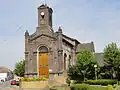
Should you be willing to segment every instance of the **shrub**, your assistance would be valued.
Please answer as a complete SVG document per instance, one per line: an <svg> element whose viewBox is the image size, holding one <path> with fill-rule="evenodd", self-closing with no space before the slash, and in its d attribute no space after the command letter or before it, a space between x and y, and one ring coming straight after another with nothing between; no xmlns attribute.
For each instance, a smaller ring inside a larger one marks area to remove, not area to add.
<svg viewBox="0 0 120 90"><path fill-rule="evenodd" d="M89 86L90 85L84 84L76 84L70 87L71 89L72 90L88 90Z"/></svg>
<svg viewBox="0 0 120 90"><path fill-rule="evenodd" d="M16 85L19 86L20 84L20 82L16 82Z"/></svg>
<svg viewBox="0 0 120 90"><path fill-rule="evenodd" d="M66 80L66 82L68 85L69 87L71 82L71 81L68 77Z"/></svg>
<svg viewBox="0 0 120 90"><path fill-rule="evenodd" d="M71 84L76 84L76 81L74 80L70 80Z"/></svg>
<svg viewBox="0 0 120 90"><path fill-rule="evenodd" d="M112 85L117 84L117 81L115 80L103 79L99 79L101 80L88 80L85 82L86 84L95 85Z"/></svg>
<svg viewBox="0 0 120 90"><path fill-rule="evenodd" d="M48 79L46 78L23 78L22 76L21 81L46 81Z"/></svg>
<svg viewBox="0 0 120 90"><path fill-rule="evenodd" d="M108 90L113 90L113 89L112 85L108 85Z"/></svg>
<svg viewBox="0 0 120 90"><path fill-rule="evenodd" d="M119 85L117 84L115 84L114 83L113 88L115 88Z"/></svg>

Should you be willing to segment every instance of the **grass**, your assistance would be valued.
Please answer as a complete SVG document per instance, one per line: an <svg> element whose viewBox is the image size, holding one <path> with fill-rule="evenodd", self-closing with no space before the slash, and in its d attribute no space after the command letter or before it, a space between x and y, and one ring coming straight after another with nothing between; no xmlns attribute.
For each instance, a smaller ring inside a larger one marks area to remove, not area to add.
<svg viewBox="0 0 120 90"><path fill-rule="evenodd" d="M73 90L113 90L113 86L111 85L105 86L99 85L95 85L81 84L75 84L71 86L76 87L76 88L71 89ZM63 86L54 86L50 89L63 90L70 90L70 87L65 85L61 85Z"/></svg>
<svg viewBox="0 0 120 90"><path fill-rule="evenodd" d="M81 84L76 84L72 86L71 85L71 90L113 90L113 89L112 85L104 86L99 85L95 85Z"/></svg>
<svg viewBox="0 0 120 90"><path fill-rule="evenodd" d="M54 86L50 89L62 90L70 90L70 87L69 87L65 85L61 86Z"/></svg>
<svg viewBox="0 0 120 90"><path fill-rule="evenodd" d="M105 86L95 85L93 86L91 85L87 88L89 89L78 89L81 90L114 90L110 87L112 86ZM70 87L66 86L55 86L51 89L62 90L70 90ZM76 90L78 90L77 88Z"/></svg>

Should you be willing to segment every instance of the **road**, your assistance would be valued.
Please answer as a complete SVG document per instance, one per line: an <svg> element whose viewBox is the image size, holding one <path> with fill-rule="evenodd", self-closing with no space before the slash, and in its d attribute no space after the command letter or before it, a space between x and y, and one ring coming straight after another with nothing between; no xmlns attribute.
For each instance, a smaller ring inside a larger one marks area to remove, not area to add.
<svg viewBox="0 0 120 90"><path fill-rule="evenodd" d="M1 83L0 81L0 90L19 90L19 86L14 85L10 85L10 81L8 81Z"/></svg>

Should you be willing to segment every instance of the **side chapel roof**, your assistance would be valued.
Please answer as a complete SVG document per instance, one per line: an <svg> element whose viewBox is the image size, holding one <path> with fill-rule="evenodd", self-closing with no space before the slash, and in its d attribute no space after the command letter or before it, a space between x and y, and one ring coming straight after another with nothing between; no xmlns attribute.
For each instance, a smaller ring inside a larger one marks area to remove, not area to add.
<svg viewBox="0 0 120 90"><path fill-rule="evenodd" d="M92 42L88 43L82 43L77 45L76 52L79 52L84 50L88 50L92 52L95 52L94 45L94 43Z"/></svg>

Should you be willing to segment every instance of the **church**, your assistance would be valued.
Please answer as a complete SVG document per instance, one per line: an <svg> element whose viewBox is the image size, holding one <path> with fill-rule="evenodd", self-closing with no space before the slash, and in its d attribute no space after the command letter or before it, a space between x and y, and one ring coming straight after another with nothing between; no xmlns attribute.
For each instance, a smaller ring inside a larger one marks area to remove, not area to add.
<svg viewBox="0 0 120 90"><path fill-rule="evenodd" d="M94 48L94 44L92 41L88 43L82 43L79 41L64 34L64 33L61 27L60 26L56 32L55 32L52 25L52 17L53 9L46 5L42 4L42 5L38 7L38 24L34 33L30 35L28 31L25 32L25 77L38 77L52 75L59 74L63 74L67 71L68 67L68 65L74 65L76 61L76 54L81 51L84 50L88 50L94 53L95 52Z"/></svg>

